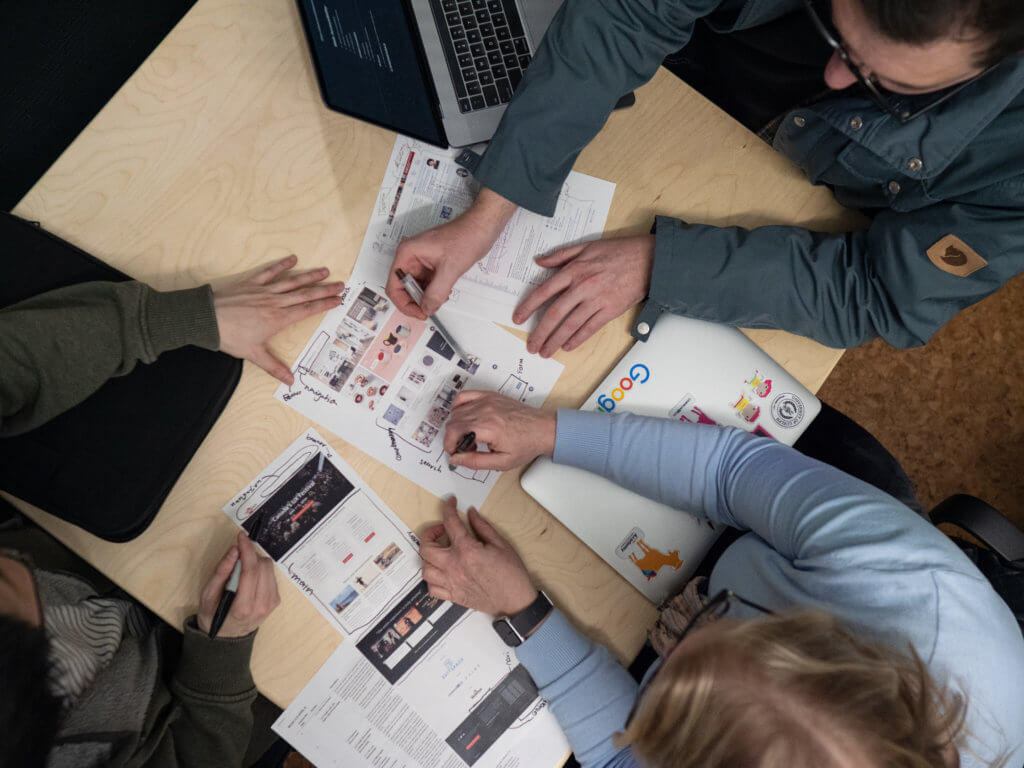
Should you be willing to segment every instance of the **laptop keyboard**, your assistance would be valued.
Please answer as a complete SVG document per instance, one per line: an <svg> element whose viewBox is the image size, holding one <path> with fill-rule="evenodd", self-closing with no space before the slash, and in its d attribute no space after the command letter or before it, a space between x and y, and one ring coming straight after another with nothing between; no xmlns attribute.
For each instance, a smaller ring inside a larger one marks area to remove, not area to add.
<svg viewBox="0 0 1024 768"><path fill-rule="evenodd" d="M430 0L461 112L467 113L509 103L531 58L520 16L513 0Z"/></svg>

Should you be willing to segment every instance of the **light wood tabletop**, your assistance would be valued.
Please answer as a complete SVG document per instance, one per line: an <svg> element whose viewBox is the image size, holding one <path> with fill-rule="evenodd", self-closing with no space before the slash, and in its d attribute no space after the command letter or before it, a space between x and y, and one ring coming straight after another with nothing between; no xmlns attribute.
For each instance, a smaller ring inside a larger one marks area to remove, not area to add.
<svg viewBox="0 0 1024 768"><path fill-rule="evenodd" d="M200 0L14 210L121 270L160 289L182 288L235 275L294 252L303 268L327 264L336 278L346 278L353 266L396 135L327 110L321 101L294 3L277 0ZM856 215L842 209L826 189L812 187L788 161L663 69L639 94L636 107L614 114L603 131L582 155L576 169L617 183L606 235L647 232L656 212L719 225L797 224L838 232L858 225ZM238 530L220 508L312 423L272 397L278 382L247 363L239 387L147 531L131 543L109 544L19 502L30 516L175 627L196 609L199 588ZM482 510L516 544L537 581L582 629L609 646L620 659L628 660L640 649L656 609L520 489L518 472L508 472L493 490ZM282 604L258 633L252 668L261 692L286 707L342 638L282 577ZM546 407L578 407L631 344L628 313L576 351L557 355L566 367ZM439 499L336 437L330 443L414 531L440 518ZM785 333L757 331L750 336L813 391L817 391L842 353ZM314 317L275 338L272 348L290 365L320 320Z"/></svg>

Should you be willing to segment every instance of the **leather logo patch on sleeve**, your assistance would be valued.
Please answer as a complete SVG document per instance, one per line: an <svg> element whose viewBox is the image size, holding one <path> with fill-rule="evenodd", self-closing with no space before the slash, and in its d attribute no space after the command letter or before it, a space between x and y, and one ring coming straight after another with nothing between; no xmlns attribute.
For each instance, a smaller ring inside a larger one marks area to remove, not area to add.
<svg viewBox="0 0 1024 768"><path fill-rule="evenodd" d="M963 241L951 234L944 237L927 250L927 254L931 262L940 269L955 276L966 277L986 266L988 262Z"/></svg>

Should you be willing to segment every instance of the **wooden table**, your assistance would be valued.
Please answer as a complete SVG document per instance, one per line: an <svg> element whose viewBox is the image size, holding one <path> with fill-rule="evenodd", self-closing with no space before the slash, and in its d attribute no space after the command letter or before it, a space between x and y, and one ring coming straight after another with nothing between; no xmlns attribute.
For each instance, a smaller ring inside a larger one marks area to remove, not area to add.
<svg viewBox="0 0 1024 768"><path fill-rule="evenodd" d="M394 134L328 111L321 103L295 6L283 0L200 0L14 210L120 269L163 290L186 287L246 271L294 251L305 267L327 264L337 278L349 276L395 139ZM637 107L613 115L604 131L581 156L576 169L618 183L606 234L646 233L656 212L719 225L797 224L838 231L856 225L854 215L840 208L826 189L812 187L790 163L663 69L638 95ZM236 392L147 532L128 544L106 543L22 503L30 516L175 627L196 609L199 588L237 530L220 508L311 423L271 397L278 383L248 363ZM509 472L498 482L483 509L518 546L537 581L580 626L626 661L635 655L655 617L655 608L521 490L518 472ZM253 672L261 692L286 707L341 640L300 593L281 581L282 605L265 624L254 647ZM547 407L577 407L630 345L628 314L574 352L557 356L567 366ZM331 444L414 530L439 518L440 503L434 496L335 437ZM757 332L750 335L809 388L817 390L842 354L783 332ZM293 362L318 322L316 317L280 335L272 345L283 360Z"/></svg>

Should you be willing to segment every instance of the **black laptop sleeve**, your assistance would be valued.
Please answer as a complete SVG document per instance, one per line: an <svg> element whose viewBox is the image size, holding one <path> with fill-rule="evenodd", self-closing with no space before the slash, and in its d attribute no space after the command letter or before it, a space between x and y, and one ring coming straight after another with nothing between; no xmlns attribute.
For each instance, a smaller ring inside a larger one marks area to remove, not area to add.
<svg viewBox="0 0 1024 768"><path fill-rule="evenodd" d="M225 406L240 378L242 362L222 353L190 346L165 353L152 365L139 365L128 375L112 379L82 403L29 433L0 440L0 489L110 541L127 541L137 536L149 525L187 464ZM5 213L0 213L0 308L66 285L95 280L122 281L130 278L32 223Z"/></svg>

